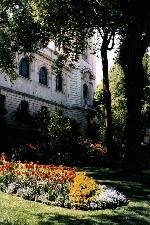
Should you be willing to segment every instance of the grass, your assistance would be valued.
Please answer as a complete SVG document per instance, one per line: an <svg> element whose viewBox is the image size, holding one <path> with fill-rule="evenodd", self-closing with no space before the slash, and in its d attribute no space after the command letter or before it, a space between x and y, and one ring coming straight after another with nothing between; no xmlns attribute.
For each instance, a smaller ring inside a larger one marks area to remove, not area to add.
<svg viewBox="0 0 150 225"><path fill-rule="evenodd" d="M145 171L140 174L128 175L124 174L122 170L99 169L95 168L84 168L90 176L93 176L98 182L109 185L115 187L119 190L124 192L130 199L130 203L126 206L114 209L114 210L85 211L64 209L64 208L48 206L43 204L24 200L20 198L0 192L0 225L66 225L130 225L150 225L150 171Z"/></svg>

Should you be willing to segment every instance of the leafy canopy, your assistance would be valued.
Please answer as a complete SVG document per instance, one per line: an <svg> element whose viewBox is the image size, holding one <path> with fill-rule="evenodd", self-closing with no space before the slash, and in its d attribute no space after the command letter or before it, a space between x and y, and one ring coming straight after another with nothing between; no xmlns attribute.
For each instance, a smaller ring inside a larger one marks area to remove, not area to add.
<svg viewBox="0 0 150 225"><path fill-rule="evenodd" d="M89 39L95 34L96 30L102 28L101 32L111 33L110 27L116 26L114 22L118 18L120 13L116 8L118 0L111 2L104 0L99 1L95 0L92 1L88 0L75 1L75 0L13 0L2 0L0 8L0 66L5 72L14 74L15 68L15 63L16 52L21 53L30 53L48 45L49 41L54 40L62 47L65 58L71 57L72 60L77 60L79 56L89 43Z"/></svg>

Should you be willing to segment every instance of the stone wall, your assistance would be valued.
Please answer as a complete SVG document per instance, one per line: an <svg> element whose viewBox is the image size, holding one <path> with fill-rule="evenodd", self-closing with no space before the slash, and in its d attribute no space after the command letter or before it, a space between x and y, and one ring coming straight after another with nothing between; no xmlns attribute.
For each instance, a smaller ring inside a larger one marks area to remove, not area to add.
<svg viewBox="0 0 150 225"><path fill-rule="evenodd" d="M28 102L29 104L29 113L32 115L41 109L42 106L46 106L52 113L61 110L64 116L73 119L79 124L80 130L84 135L86 132L87 125L86 114L86 110L84 110L80 108L70 107L66 107L62 105L57 104L54 102L42 99L28 94L24 94L20 92L16 91L12 91L11 89L0 86L0 94L4 95L5 97L5 103L6 115L5 115L8 121L11 122L13 121L15 113L21 101L24 100Z"/></svg>

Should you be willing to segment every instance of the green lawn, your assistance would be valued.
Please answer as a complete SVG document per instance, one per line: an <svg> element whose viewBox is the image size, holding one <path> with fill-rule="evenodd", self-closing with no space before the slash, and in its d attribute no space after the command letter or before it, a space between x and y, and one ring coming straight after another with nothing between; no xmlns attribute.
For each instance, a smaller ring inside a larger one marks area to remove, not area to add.
<svg viewBox="0 0 150 225"><path fill-rule="evenodd" d="M90 176L93 176L98 182L109 185L115 187L119 190L124 192L130 199L130 203L126 206L111 210L88 211L74 210L65 209L57 207L53 207L49 206L39 203L27 201L17 197L13 196L0 192L0 224L3 225L69 225L110 225L149 225L150 223L150 171L146 171L141 174L126 175L121 171L117 170L89 168L84 168Z"/></svg>

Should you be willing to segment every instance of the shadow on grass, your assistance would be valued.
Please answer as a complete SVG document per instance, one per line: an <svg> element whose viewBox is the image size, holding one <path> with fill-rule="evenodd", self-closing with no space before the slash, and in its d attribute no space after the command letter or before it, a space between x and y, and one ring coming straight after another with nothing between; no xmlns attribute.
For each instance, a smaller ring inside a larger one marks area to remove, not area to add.
<svg viewBox="0 0 150 225"><path fill-rule="evenodd" d="M74 217L63 215L57 215L52 219L50 216L47 221L43 222L45 221L43 221L44 215L39 215L41 218L41 222L40 220L39 225L59 225L57 224L66 225L93 225L97 223L93 223L93 221L89 219L78 219Z"/></svg>
<svg viewBox="0 0 150 225"><path fill-rule="evenodd" d="M79 218L75 216L67 215L42 213L36 215L38 218L38 225L138 225L149 225L150 223L150 218L147 217L150 215L150 210L148 210L144 207L140 206L141 207L124 207L109 211L108 210L104 211L101 213L97 211L96 213L92 212L91 214L87 213L83 214L83 218ZM21 223L16 223L2 222L4 223L0 223L2 225L21 225ZM25 224L23 220L23 225L34 225L32 224L26 223ZM71 215L71 210L70 213Z"/></svg>
<svg viewBox="0 0 150 225"><path fill-rule="evenodd" d="M140 206L138 207L127 207L119 208L115 210L107 211L109 210L104 211L101 213L97 213L85 214L82 219L81 217L80 219L76 217L65 215L55 215L47 217L47 221L44 222L45 215L44 214L40 214L38 215L40 219L39 225L55 225L59 224L64 225L132 225L149 225L150 223L150 217L148 218L150 214L150 207L148 211L147 209L147 205L145 202L145 207Z"/></svg>
<svg viewBox="0 0 150 225"><path fill-rule="evenodd" d="M1 222L0 221L0 225L22 225L20 223L14 222L16 223L12 222L5 221ZM28 223L24 223L23 221L23 225L30 225Z"/></svg>
<svg viewBox="0 0 150 225"><path fill-rule="evenodd" d="M112 170L108 168L99 169L97 168L89 168L87 167L83 169L87 172L88 175L93 177L95 179L101 184L110 186L114 187L118 190L124 193L130 198L141 200L145 200L149 199L150 201L150 171L143 171L140 173L128 174L124 172L124 171L120 169L116 170Z"/></svg>

